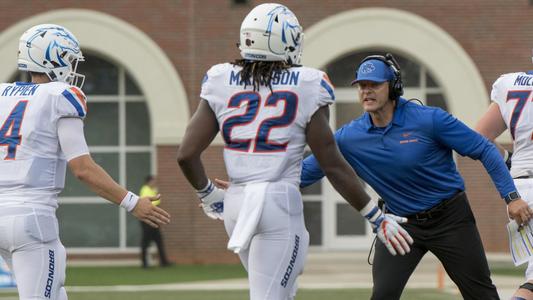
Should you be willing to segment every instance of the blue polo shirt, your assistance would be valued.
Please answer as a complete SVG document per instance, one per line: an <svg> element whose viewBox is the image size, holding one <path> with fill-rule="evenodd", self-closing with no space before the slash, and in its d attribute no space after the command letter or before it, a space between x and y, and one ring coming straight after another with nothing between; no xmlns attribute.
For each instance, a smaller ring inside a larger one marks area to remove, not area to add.
<svg viewBox="0 0 533 300"><path fill-rule="evenodd" d="M502 198L516 189L504 162L495 146L488 140L445 111L439 108L419 105L400 98L394 113L393 120L384 128L374 126L368 113L364 114L341 128L335 133L335 139L342 154L358 175L376 191L386 203L388 210L399 216L405 216L426 210L451 197L465 188L463 179L457 170L452 154L452 149L464 156L481 161L495 184ZM304 160L300 186L305 187L321 179L324 175L315 157L311 155Z"/></svg>

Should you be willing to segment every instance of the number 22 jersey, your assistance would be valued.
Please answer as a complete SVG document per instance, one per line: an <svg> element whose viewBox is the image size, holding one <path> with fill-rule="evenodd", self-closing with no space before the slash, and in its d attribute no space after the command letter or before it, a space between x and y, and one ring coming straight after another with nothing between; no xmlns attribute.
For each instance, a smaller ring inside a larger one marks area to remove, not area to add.
<svg viewBox="0 0 533 300"><path fill-rule="evenodd" d="M225 165L231 182L235 184L258 182L287 181L299 186L302 160L306 143L305 129L313 114L321 107L333 103L335 97L332 85L324 72L312 68L302 67L292 67L272 77L272 90L267 86L261 86L259 91L254 91L252 83L243 81L240 76L241 67L228 63L214 65L207 73L202 83L201 98L207 101L216 116L222 137L225 143L224 154Z"/></svg>
<svg viewBox="0 0 533 300"><path fill-rule="evenodd" d="M514 145L513 146L514 152L512 158L512 166L511 173L514 178L525 175L533 174L533 104L533 72L519 72L505 74L498 78L493 85L491 96L492 101L498 104L503 118L513 138Z"/></svg>
<svg viewBox="0 0 533 300"><path fill-rule="evenodd" d="M64 186L66 167L66 161L60 148L57 130L57 123L60 118L66 117L83 119L87 113L85 94L76 87L60 82L54 82L42 84L18 83L0 84L0 150L0 206L29 205L33 207L43 206L57 208L57 196Z"/></svg>

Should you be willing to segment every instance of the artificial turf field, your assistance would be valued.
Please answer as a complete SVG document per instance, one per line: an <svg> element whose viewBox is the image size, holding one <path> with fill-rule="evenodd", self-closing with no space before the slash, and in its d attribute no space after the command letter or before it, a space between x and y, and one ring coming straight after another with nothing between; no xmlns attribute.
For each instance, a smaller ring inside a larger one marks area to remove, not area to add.
<svg viewBox="0 0 533 300"><path fill-rule="evenodd" d="M245 278L246 274L240 265L181 265L165 268L153 268L143 269L137 266L117 267L67 267L67 291L69 295L69 300L212 300L248 300L248 294L246 290L229 290L217 291L209 290L185 291L181 290L165 291L145 291L141 290L134 292L101 292L97 291L77 292L69 291L69 286L94 286L141 285L172 283L179 283L214 280ZM371 289L300 289L295 300L340 300L369 299ZM456 292L442 291L434 289L405 289L401 300L453 300L462 298ZM516 268L508 263L491 264L491 270L493 274L511 276L522 276L524 267ZM15 293L0 292L0 300L18 300Z"/></svg>
<svg viewBox="0 0 533 300"><path fill-rule="evenodd" d="M249 300L247 291L167 291L165 292L121 292L89 293L69 293L69 300ZM329 299L342 300L369 299L370 295L370 289L353 289L331 290L317 290L303 289L298 292L296 300L320 300ZM434 290L419 289L405 290L402 299L409 300L450 300L461 299L460 296ZM17 299L15 294L0 294L0 299L11 300Z"/></svg>

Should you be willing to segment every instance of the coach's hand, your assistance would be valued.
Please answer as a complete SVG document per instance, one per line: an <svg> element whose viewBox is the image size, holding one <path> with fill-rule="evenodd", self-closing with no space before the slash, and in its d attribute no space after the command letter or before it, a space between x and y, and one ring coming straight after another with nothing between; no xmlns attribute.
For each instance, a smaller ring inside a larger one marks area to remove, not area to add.
<svg viewBox="0 0 533 300"><path fill-rule="evenodd" d="M373 223L376 227L375 229L377 236L380 240L387 248L392 255L396 255L398 252L400 255L404 255L410 252L410 246L413 242L412 238L407 231L400 226L399 223L404 223L408 220L405 218L390 214L384 214Z"/></svg>
<svg viewBox="0 0 533 300"><path fill-rule="evenodd" d="M164 225L170 223L170 215L164 210L152 204L152 201L156 201L160 199L160 195L153 197L141 197L134 208L131 213L140 220L157 229L160 225Z"/></svg>
<svg viewBox="0 0 533 300"><path fill-rule="evenodd" d="M533 210L529 207L528 203L520 198L513 201L508 204L507 206L509 217L509 218L514 220L520 225L526 225L533 216Z"/></svg>

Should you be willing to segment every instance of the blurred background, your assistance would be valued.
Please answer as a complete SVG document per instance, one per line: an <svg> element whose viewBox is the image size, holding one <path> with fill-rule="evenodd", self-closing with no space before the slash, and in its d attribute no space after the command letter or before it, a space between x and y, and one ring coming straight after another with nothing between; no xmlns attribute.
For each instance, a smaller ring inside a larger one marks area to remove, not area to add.
<svg viewBox="0 0 533 300"><path fill-rule="evenodd" d="M28 79L16 70L16 54L19 36L28 28L39 23L55 23L69 28L80 41L86 60L77 70L87 76L83 90L88 95L88 117L85 122L86 137L95 160L107 170L113 178L133 191L139 190L146 175L157 174L163 207L173 215L172 223L162 229L169 259L179 264L238 264L238 257L226 249L227 237L222 223L206 218L198 207L196 196L177 167L176 154L189 119L198 104L201 80L211 65L240 58L237 46L241 21L253 6L266 1L232 0L157 0L69 1L65 0L23 1L0 0L0 82ZM350 86L357 64L368 54L392 52L401 64L406 98L416 98L426 105L442 107L472 127L488 106L491 85L502 73L532 70L533 23L527 22L533 15L533 0L471 0L467 1L367 0L280 1L295 13L305 31L302 64L326 71L336 87L336 104L331 107L331 128L336 129L361 114L362 110L357 102L355 89ZM141 234L140 224L124 211L95 196L68 173L66 187L61 195L58 213L62 242L67 248L70 262L112 259L118 261L137 261ZM365 221L334 191L329 182L325 180L303 190L306 224L311 236L311 253L354 253L363 263L374 236ZM505 257L508 252L505 224L507 220L505 206L480 163L457 155L457 164L466 181L467 190L486 251L498 257ZM203 160L210 178L226 178L222 157L223 140L218 137L204 154ZM511 137L505 136L498 141L510 146Z"/></svg>

